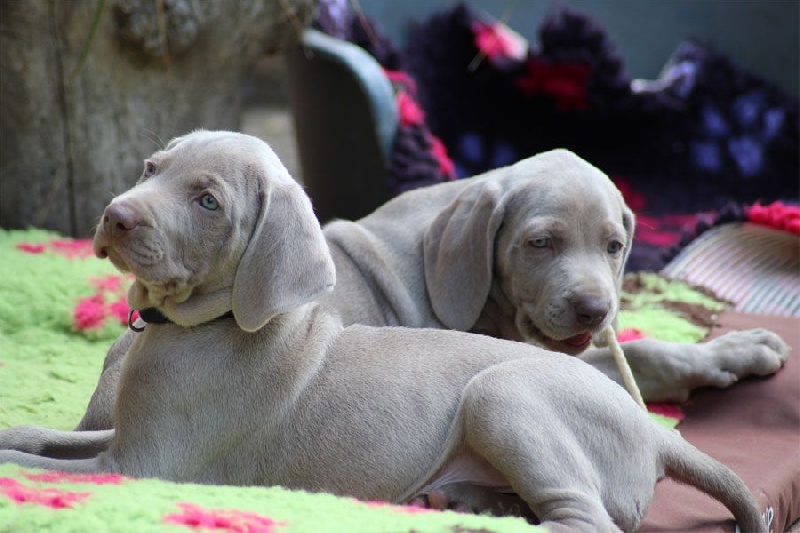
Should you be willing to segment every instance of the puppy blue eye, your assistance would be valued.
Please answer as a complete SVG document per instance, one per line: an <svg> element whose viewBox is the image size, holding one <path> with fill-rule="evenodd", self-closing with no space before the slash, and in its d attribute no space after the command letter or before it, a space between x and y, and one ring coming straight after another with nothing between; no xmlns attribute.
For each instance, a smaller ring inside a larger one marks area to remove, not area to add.
<svg viewBox="0 0 800 533"><path fill-rule="evenodd" d="M615 254L619 252L623 247L623 244L617 241L613 241L608 244L607 250L609 254Z"/></svg>
<svg viewBox="0 0 800 533"><path fill-rule="evenodd" d="M215 197L210 194L206 194L200 198L199 202L202 207L208 210L213 211L217 210L219 207L218 203Z"/></svg>
<svg viewBox="0 0 800 533"><path fill-rule="evenodd" d="M549 247L551 240L548 238L543 237L539 238L529 239L529 244L536 248L542 248Z"/></svg>

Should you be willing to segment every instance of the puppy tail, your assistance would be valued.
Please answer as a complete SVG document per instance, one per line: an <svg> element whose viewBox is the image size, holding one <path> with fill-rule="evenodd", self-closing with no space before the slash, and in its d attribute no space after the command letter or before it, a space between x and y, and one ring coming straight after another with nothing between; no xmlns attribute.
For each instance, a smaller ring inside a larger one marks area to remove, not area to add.
<svg viewBox="0 0 800 533"><path fill-rule="evenodd" d="M726 466L697 449L685 440L676 432L670 432L662 449L662 457L666 475L682 483L689 484L710 495L725 505L733 514L741 532L767 533L767 526L751 493L739 476Z"/></svg>

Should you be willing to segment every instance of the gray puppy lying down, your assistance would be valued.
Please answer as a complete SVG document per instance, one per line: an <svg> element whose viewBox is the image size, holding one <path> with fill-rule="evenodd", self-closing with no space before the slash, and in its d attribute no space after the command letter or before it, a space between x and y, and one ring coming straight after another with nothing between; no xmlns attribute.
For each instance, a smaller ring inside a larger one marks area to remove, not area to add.
<svg viewBox="0 0 800 533"><path fill-rule="evenodd" d="M655 482L663 474L693 485L727 505L744 531L767 531L749 491L733 472L650 419L621 387L579 359L526 344L455 331L344 325L316 301L335 286L335 266L308 199L267 145L256 138L228 132L196 132L174 140L147 161L144 174L135 187L113 200L104 212L94 240L95 253L136 276L128 297L132 307L164 316L169 322L149 325L134 338L123 364L113 430L74 432L22 427L0 431L0 461L73 472L103 472L214 484L272 485L399 502L448 484L479 485L517 494L544 524L563 531L631 531L637 527L653 495ZM58 459L37 455L52 451L79 459Z"/></svg>
<svg viewBox="0 0 800 533"><path fill-rule="evenodd" d="M635 219L611 180L599 170L566 150L552 150L480 176L403 193L360 221L335 221L323 228L337 271L337 287L319 300L342 319L343 325L404 326L471 331L507 339L525 341L556 351L577 355L618 382L622 379L607 347L587 349L590 339L616 320L624 262L631 248ZM774 333L762 329L733 332L707 343L681 344L649 339L624 343L625 352L646 401L684 401L692 389L705 386L725 387L748 375L767 375L779 370L788 354L786 344ZM105 429L113 427L113 405L125 354L136 334L127 330L110 349L97 387L78 429ZM206 242L187 243L205 249Z"/></svg>

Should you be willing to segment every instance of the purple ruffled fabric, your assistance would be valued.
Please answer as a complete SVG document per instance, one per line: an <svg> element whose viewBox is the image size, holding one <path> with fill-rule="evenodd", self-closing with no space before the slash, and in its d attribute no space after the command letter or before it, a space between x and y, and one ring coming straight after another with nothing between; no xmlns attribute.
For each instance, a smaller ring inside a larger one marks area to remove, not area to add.
<svg viewBox="0 0 800 533"><path fill-rule="evenodd" d="M677 244L682 231L658 220L669 214L717 213L721 219L729 216L734 206L782 199L794 203L798 198L797 177L800 173L800 117L797 97L791 97L767 81L739 67L730 58L697 41L686 41L679 46L656 81L630 80L606 30L587 15L565 8L554 9L536 31L538 42L529 45L526 56L487 56L478 35L488 38L504 34L491 19L478 14L465 4L458 4L421 21L411 22L408 43L402 51L393 45L376 24L343 8L344 0L323 0L317 27L355 43L369 51L387 70L407 73L415 87L396 83L397 91L406 91L424 109L424 124L400 125L389 167L393 193L449 179L441 155L434 156L434 138L440 138L459 178L474 175L556 147L569 148L630 188L639 200L636 209L659 235L659 241L637 242L629 262L629 270L659 270L675 252L665 244L671 231Z"/></svg>

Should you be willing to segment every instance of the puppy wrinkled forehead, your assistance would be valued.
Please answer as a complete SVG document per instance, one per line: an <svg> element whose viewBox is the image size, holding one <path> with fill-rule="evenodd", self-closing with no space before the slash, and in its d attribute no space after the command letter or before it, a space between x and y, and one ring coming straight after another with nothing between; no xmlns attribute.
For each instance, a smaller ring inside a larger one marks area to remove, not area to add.
<svg viewBox="0 0 800 533"><path fill-rule="evenodd" d="M616 187L606 174L572 152L562 149L558 149L542 153L519 162L511 167L511 182L507 189L509 193L508 202L512 213L529 212L533 205L538 215L570 218L579 213L594 216L597 220L610 219L615 220L621 219L624 200Z"/></svg>
<svg viewBox="0 0 800 533"><path fill-rule="evenodd" d="M166 164L197 169L201 168L224 176L238 173L245 170L252 170L270 180L280 182L291 181L288 171L267 143L253 136L232 132L223 132L197 131L171 141L164 151L154 154L154 158L160 159Z"/></svg>
<svg viewBox="0 0 800 533"><path fill-rule="evenodd" d="M535 177L535 179L568 181L569 182L576 181L580 182L587 181L608 180L607 176L597 168L571 151L564 149L556 149L541 153L521 161L514 166L514 173Z"/></svg>

